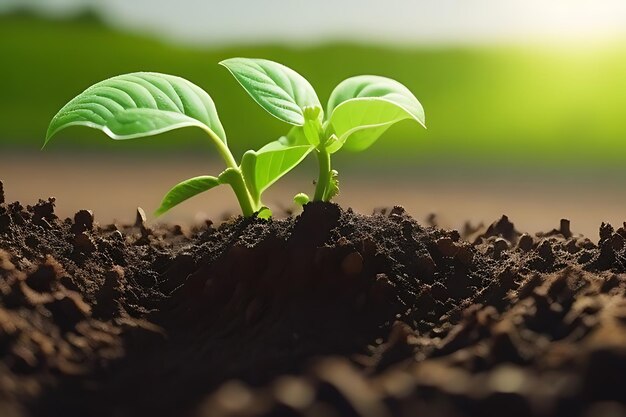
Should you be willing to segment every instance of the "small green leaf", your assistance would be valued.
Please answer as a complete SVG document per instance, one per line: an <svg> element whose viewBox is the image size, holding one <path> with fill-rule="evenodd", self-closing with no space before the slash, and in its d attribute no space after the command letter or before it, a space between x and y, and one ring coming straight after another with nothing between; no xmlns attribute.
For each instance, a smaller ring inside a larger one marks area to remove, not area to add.
<svg viewBox="0 0 626 417"><path fill-rule="evenodd" d="M310 198L307 194L303 193L299 193L295 195L293 201L298 205L303 206L309 202L310 202Z"/></svg>
<svg viewBox="0 0 626 417"><path fill-rule="evenodd" d="M293 133L291 136L283 137L266 145L257 151L249 151L244 154L241 164L241 169L243 173L246 184L252 196L253 200L260 201L261 194L270 186L296 166L315 148L309 144L296 144L302 140L302 135Z"/></svg>
<svg viewBox="0 0 626 417"><path fill-rule="evenodd" d="M338 151L344 145L339 140L335 134L332 134L328 139L325 145L326 151L331 154L332 154Z"/></svg>
<svg viewBox="0 0 626 417"><path fill-rule="evenodd" d="M313 88L307 80L299 74L286 66L272 61L262 59L232 58L219 63L226 67L253 99L268 112L280 120L293 125L303 125L305 120L304 111L306 107L319 108L319 118L323 116L321 111L322 107Z"/></svg>
<svg viewBox="0 0 626 417"><path fill-rule="evenodd" d="M289 131L286 136L284 136L278 139L280 141L286 146L294 146L310 144L310 143L306 136L305 131L305 126L293 126Z"/></svg>
<svg viewBox="0 0 626 417"><path fill-rule="evenodd" d="M226 143L226 136L211 97L198 86L182 78L166 74L139 72L117 76L100 82L90 87L66 104L53 118L48 129L44 146L57 132L70 126L81 125L101 130L112 138L117 140L130 139L158 134L181 127L196 126L209 131L216 140Z"/></svg>
<svg viewBox="0 0 626 417"><path fill-rule="evenodd" d="M328 105L329 122L338 138L338 143L334 144L334 152L342 146L354 151L360 151L369 147L390 127L401 120L412 119L425 126L424 110L419 102L411 92L405 86L394 80L388 78L376 76L356 76L348 79L339 84L332 93Z"/></svg>
<svg viewBox="0 0 626 417"><path fill-rule="evenodd" d="M201 176L189 179L182 182L173 187L164 197L159 208L154 212L155 216L159 216L171 209L171 208L196 195L222 184L222 183L218 178L211 176Z"/></svg>
<svg viewBox="0 0 626 417"><path fill-rule="evenodd" d="M323 201L327 201L327 202L331 200L339 194L339 184L338 173L336 170L332 170L329 180L329 184L326 189Z"/></svg>
<svg viewBox="0 0 626 417"><path fill-rule="evenodd" d="M273 214L271 210L267 207L263 206L257 213L257 217L261 219L267 219L271 218Z"/></svg>
<svg viewBox="0 0 626 417"><path fill-rule="evenodd" d="M316 146L320 144L320 140L323 133L323 129L321 121L318 119L312 119L306 118L303 126L302 127L302 131L305 137L309 144Z"/></svg>

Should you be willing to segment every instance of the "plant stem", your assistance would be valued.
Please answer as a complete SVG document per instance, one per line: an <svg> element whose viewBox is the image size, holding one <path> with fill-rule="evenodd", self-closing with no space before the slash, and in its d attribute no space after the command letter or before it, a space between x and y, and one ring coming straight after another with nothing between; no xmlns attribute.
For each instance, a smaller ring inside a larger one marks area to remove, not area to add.
<svg viewBox="0 0 626 417"><path fill-rule="evenodd" d="M322 148L317 148L317 155L319 167L319 174L315 190L314 201L325 201L326 190L328 186L330 181L331 171L331 165L330 154L324 147L320 147Z"/></svg>
<svg viewBox="0 0 626 417"><path fill-rule="evenodd" d="M225 162L227 167L231 168L238 169L238 166L229 148L212 130L207 127L202 129L207 133L214 143L220 155Z"/></svg>
<svg viewBox="0 0 626 417"><path fill-rule="evenodd" d="M241 171L237 168L238 175L234 176L233 180L230 184L236 196L241 208L244 217L250 217L260 208L256 208L249 193L247 188Z"/></svg>
<svg viewBox="0 0 626 417"><path fill-rule="evenodd" d="M232 168L237 174L230 183L231 187L233 190L240 205L244 217L249 217L259 210L258 204L255 204L250 193L247 188L241 171L226 143L221 140L211 129L204 128L205 132L210 136L223 160L225 161L227 168Z"/></svg>

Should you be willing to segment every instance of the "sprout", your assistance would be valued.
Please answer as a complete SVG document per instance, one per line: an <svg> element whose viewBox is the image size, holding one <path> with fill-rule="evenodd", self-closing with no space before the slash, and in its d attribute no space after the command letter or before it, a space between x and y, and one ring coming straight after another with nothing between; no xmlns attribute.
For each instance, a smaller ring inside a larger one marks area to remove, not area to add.
<svg viewBox="0 0 626 417"><path fill-rule="evenodd" d="M278 63L261 59L233 58L221 62L255 101L269 113L284 122L293 125L288 135L300 144L308 144L318 157L319 173L313 201L330 201L339 191L337 171L331 168L331 155L343 148L353 151L362 151L371 146L389 127L405 119L414 120L425 127L425 117L423 108L411 91L399 82L382 76L362 75L343 80L332 92L325 113L313 88L307 80L294 71ZM294 200L300 203L309 201L308 196L300 192Z"/></svg>
<svg viewBox="0 0 626 417"><path fill-rule="evenodd" d="M275 117L293 126L287 134L255 151L246 151L238 165L228 146L225 131L219 119L213 100L203 89L182 78L166 74L142 72L121 75L94 84L69 102L56 114L50 123L44 145L58 132L70 126L80 125L101 130L114 140L123 140L151 136L183 127L196 127L202 129L215 146L227 168L216 176L200 176L182 181L167 192L155 214L160 215L189 198L222 184L230 185L239 203L244 216L270 217L272 212L262 203L262 195L270 186L300 163L310 153L316 153L319 164L319 173L313 201L329 201L339 193L338 172L331 167L331 155L343 148L358 152L369 147L393 124L406 119L412 119L425 126L424 112L420 103L406 87L396 81L378 76L360 76L349 78L338 85L332 93L325 113L314 89L305 78L289 68L271 61L259 59L233 58L221 62L260 106ZM300 193L293 200L302 206L310 200L306 194Z"/></svg>

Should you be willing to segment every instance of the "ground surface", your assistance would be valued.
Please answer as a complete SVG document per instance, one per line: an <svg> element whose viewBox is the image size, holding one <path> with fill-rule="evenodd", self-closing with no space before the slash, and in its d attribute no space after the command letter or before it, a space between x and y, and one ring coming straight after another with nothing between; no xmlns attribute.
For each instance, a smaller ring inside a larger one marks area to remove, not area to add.
<svg viewBox="0 0 626 417"><path fill-rule="evenodd" d="M487 222L506 213L520 229L532 233L551 229L563 216L571 220L573 231L595 240L598 236L598 225L602 222L620 224L624 219L626 194L614 191L623 189L626 178L625 171L612 172L610 168L585 172L583 166L577 165L572 173L555 166L552 171L543 173L532 167L519 171L490 165L483 171L450 162L423 167L418 163L409 171L379 167L364 159L365 154L346 154L354 160L334 161L340 175L341 192L337 200L340 205L354 208L356 212L369 213L387 203L402 205L414 218L424 224L430 224L429 215L436 213L436 223L441 227L462 229L466 220L474 223ZM200 175L214 174L223 170L223 162L206 158L215 152L207 146L195 155L183 154L170 157L125 154L126 149L104 154L99 152L65 153L51 149L44 152L13 153L0 151L0 179L8 184L6 192L8 200L31 202L39 196L57 196L56 212L61 217L71 217L79 207L94 210L100 223L131 222L137 205L143 207L148 214L159 206L160 200L167 190L179 181ZM194 225L209 219L220 222L224 216L238 212L236 199L228 187L219 187L183 203L160 220L185 225ZM273 185L265 195L264 201L282 218L286 210L293 209L292 197L299 192L313 193L313 182L317 168L312 157L293 172ZM106 138L98 137L99 143L108 143ZM373 156L382 150L372 149Z"/></svg>
<svg viewBox="0 0 626 417"><path fill-rule="evenodd" d="M520 234L505 216L487 228L456 231L422 226L398 207L368 217L330 204L309 204L301 216L279 220L233 219L218 226L209 223L189 229L176 226L148 227L139 211L134 226L97 224L89 211L79 211L70 219L58 219L51 199L29 207L6 202L0 186L0 416L346 416L624 416L626 377L626 229L602 224L599 243L571 233L568 221L541 236Z"/></svg>

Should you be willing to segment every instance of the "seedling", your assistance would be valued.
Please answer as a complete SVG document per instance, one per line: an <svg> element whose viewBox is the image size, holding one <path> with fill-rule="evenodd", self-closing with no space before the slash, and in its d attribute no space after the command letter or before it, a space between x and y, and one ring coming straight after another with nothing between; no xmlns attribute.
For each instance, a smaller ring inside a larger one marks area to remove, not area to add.
<svg viewBox="0 0 626 417"><path fill-rule="evenodd" d="M307 143L299 143L296 136L290 135L270 143L257 151L250 151L245 154L241 165L237 164L227 144L226 134L217 114L213 100L203 89L180 77L157 73L140 72L117 76L95 84L66 104L53 118L48 129L44 145L59 131L68 127L78 125L99 129L113 139L122 140L151 136L175 129L192 126L202 129L213 143L227 168L217 176L200 176L186 180L173 187L165 196L155 214L159 215L191 197L222 184L227 184L231 186L237 198L244 216L250 216L257 212L260 217L268 217L272 214L261 202L261 194L271 185L303 160L312 149Z"/></svg>
<svg viewBox="0 0 626 417"><path fill-rule="evenodd" d="M315 151L319 165L319 173L313 200L329 201L339 192L338 173L331 166L331 155L343 148L353 151L362 151L371 146L392 125L406 119L414 120L425 127L425 117L423 108L411 91L399 82L382 76L363 75L346 79L335 88L329 99L325 114L315 91L309 82L293 70L275 62L259 59L233 58L221 62L232 74L252 98L269 113L284 122L294 126L287 135L290 145L302 147L305 154ZM242 159L245 180L249 183L255 180L245 175L247 169L252 171L259 157L253 152L247 152ZM305 204L310 198L301 192L293 199L300 204ZM262 171L254 170L256 174Z"/></svg>
<svg viewBox="0 0 626 417"><path fill-rule="evenodd" d="M397 81L378 76L359 76L350 78L340 83L331 94L325 114L314 90L307 80L293 70L272 61L257 59L233 58L219 63L228 69L256 102L272 115L293 126L287 135L267 144L257 151L247 151L238 166L227 144L226 136L212 99L203 89L182 78L166 74L143 72L121 75L96 83L66 104L53 118L48 129L44 145L59 131L68 127L78 125L99 129L113 139L122 140L151 136L183 127L198 127L207 134L225 163L226 169L217 176L200 176L183 181L172 188L165 196L155 214L160 215L189 198L222 184L231 185L245 217L258 213L259 217L270 217L271 211L263 205L261 198L265 190L297 165L310 153L315 151L319 162L319 173L314 198L318 201L329 201L339 192L338 175L331 167L331 155L343 148L358 152L369 147L393 124L406 119L412 119L425 126L424 112L420 103L408 89ZM301 192L293 199L303 206L310 198Z"/></svg>

